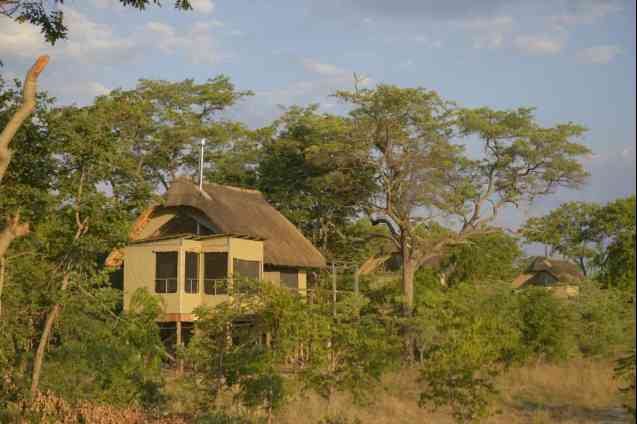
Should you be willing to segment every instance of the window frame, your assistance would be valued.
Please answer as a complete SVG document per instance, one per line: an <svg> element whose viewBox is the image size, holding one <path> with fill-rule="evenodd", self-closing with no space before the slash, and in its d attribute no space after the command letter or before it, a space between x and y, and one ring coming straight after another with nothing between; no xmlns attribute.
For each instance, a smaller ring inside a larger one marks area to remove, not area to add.
<svg viewBox="0 0 637 424"><path fill-rule="evenodd" d="M213 252L203 252L203 288L204 294L213 296L220 295L225 295L229 294L230 288L229 279L229 268L228 264L229 258L229 252ZM221 262L225 263L225 272L217 274L211 271L219 271L219 269L213 267L209 273L207 267L209 264L214 265L220 265ZM212 261L206 258L215 256L221 257L225 260L220 261L216 264Z"/></svg>
<svg viewBox="0 0 637 424"><path fill-rule="evenodd" d="M155 251L155 272L154 280L155 282L155 293L160 294L174 294L178 292L179 261L179 251ZM160 270L160 257L165 255L174 255L175 259L174 267L175 271L175 276L165 277L159 277L159 274L164 274Z"/></svg>
<svg viewBox="0 0 637 424"><path fill-rule="evenodd" d="M184 293L189 294L199 294L200 279L201 281L200 274L200 253L195 251L184 251ZM188 271L192 271L191 264L188 259L193 257L195 258L194 268L194 278L193 278L193 273Z"/></svg>

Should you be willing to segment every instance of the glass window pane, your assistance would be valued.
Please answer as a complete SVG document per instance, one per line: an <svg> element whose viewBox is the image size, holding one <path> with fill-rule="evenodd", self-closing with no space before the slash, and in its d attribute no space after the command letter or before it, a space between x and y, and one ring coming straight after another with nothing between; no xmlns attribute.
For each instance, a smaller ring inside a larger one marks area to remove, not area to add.
<svg viewBox="0 0 637 424"><path fill-rule="evenodd" d="M197 293L199 280L198 274L199 266L199 254L195 252L186 252L185 260L186 264L185 269L185 293Z"/></svg>
<svg viewBox="0 0 637 424"><path fill-rule="evenodd" d="M280 283L282 287L293 289L298 289L298 273L295 271L286 271L280 271Z"/></svg>
<svg viewBox="0 0 637 424"><path fill-rule="evenodd" d="M235 275L256 280L259 279L260 262L256 261L245 260L241 259L235 258L233 262Z"/></svg>
<svg viewBox="0 0 637 424"><path fill-rule="evenodd" d="M177 252L156 252L156 279L162 279L177 278L177 265L178 257Z"/></svg>
<svg viewBox="0 0 637 424"><path fill-rule="evenodd" d="M204 279L226 279L228 275L227 270L227 253L223 252L204 252Z"/></svg>

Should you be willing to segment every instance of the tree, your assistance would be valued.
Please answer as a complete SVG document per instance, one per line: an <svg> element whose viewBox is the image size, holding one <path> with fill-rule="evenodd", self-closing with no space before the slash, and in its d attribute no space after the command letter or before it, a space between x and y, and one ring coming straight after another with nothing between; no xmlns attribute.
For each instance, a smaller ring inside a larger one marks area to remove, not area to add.
<svg viewBox="0 0 637 424"><path fill-rule="evenodd" d="M55 44L56 41L67 38L68 30L64 22L63 11L58 8L58 6L64 4L64 0L0 0L0 14L21 23L26 22L39 27L46 41L51 44ZM160 0L119 0L120 4L125 7L132 7L139 10L143 10L149 5L161 5ZM190 10L192 7L189 0L175 0L174 3L175 8L181 10Z"/></svg>
<svg viewBox="0 0 637 424"><path fill-rule="evenodd" d="M81 108L71 106L54 110L49 119L49 139L56 146L55 157L58 161L58 172L55 183L55 197L49 213L49 219L38 228L39 239L47 243L47 249L41 253L52 266L51 279L57 282L53 291L33 362L31 386L32 395L37 393L46 349L57 321L64 305L63 301L69 290L91 283L90 276L100 265L98 257L126 239L126 231L129 218L127 208L122 207L116 196L107 196L102 188L113 172L126 166L127 162L113 160L118 157L118 146L114 135L109 136L105 128L105 117L95 113L92 106Z"/></svg>
<svg viewBox="0 0 637 424"><path fill-rule="evenodd" d="M601 207L597 203L577 202L568 202L555 209L545 216L536 218L530 218L520 231L528 243L541 243L549 248L548 256L552 256L557 253L576 262L586 276L591 274L592 260L599 254L601 248L597 235L592 233L593 218L597 216Z"/></svg>
<svg viewBox="0 0 637 424"><path fill-rule="evenodd" d="M441 268L448 286L454 286L463 282L476 283L494 281L511 281L516 275L519 260L523 255L516 239L503 231L487 234L482 234L468 238L466 243L451 247L447 258L443 260Z"/></svg>
<svg viewBox="0 0 637 424"><path fill-rule="evenodd" d="M122 193L128 191L128 198L141 197L137 203L144 204L151 192L159 187L167 188L178 173L197 174L199 159L199 143L202 138L208 139L207 157L226 150L230 144L244 136L246 131L242 125L218 118L219 113L249 95L250 91L238 91L226 76L221 75L199 84L190 79L178 82L141 80L134 90L116 90L97 99L94 106L95 114L103 116L104 137L114 137L123 159L129 162L128 173L114 172L108 179L109 186ZM130 191L132 182L145 189L138 193ZM215 161L207 161L207 172L214 169Z"/></svg>
<svg viewBox="0 0 637 424"><path fill-rule="evenodd" d="M344 229L360 211L360 202L370 194L370 169L354 157L342 154L343 144L351 128L350 120L342 117L319 113L317 104L306 108L293 107L286 111L271 127L272 135L262 142L257 166L258 186L270 202L298 227L326 254L333 256L334 246L343 236Z"/></svg>
<svg viewBox="0 0 637 424"><path fill-rule="evenodd" d="M549 194L560 186L578 187L588 175L577 159L588 152L587 148L571 140L585 132L582 127L570 123L544 128L535 121L532 109L522 108L510 111L494 111L488 108L470 109L455 109L434 92L423 89L405 89L388 85L380 85L375 88L336 93L338 97L352 105L351 117L355 121L348 153L357 156L362 163L373 168L376 193L364 206L373 222L387 226L391 233L390 238L402 255L403 265L403 289L407 313L413 308L414 290L413 279L415 271L429 259L445 253L450 246L465 243L469 237L494 231L491 225L503 207ZM478 139L483 154L473 159L454 139L454 135Z"/></svg>
<svg viewBox="0 0 637 424"><path fill-rule="evenodd" d="M626 198L621 198L609 203L604 207L598 210L593 219L592 226L593 235L607 248L600 252L594 260L600 271L599 279L605 286L622 288L630 290L634 293L635 287L635 269L636 265L635 250L636 226L635 222L636 208L636 199L634 195Z"/></svg>

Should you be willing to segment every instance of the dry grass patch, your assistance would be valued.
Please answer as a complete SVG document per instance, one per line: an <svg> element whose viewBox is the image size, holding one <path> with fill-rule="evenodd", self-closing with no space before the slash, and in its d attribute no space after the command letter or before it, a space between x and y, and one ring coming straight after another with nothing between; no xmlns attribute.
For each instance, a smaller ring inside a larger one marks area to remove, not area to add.
<svg viewBox="0 0 637 424"><path fill-rule="evenodd" d="M580 359L557 365L553 364L538 364L512 370L500 379L501 401L503 409L528 417L533 422L624 422L626 417L621 408L621 402L618 395L618 382L613 376L613 363L609 361L596 361Z"/></svg>
<svg viewBox="0 0 637 424"><path fill-rule="evenodd" d="M609 361L574 360L560 365L543 364L531 365L512 370L499 380L501 395L496 406L500 413L485 421L491 424L537 424L560 423L564 424L625 423L631 422L620 408L621 404L617 394L618 383L613 377L613 364ZM404 370L384 377L381 387L373 392L371 405L355 405L350 396L344 395L335 396L330 405L323 399L315 395L294 399L279 416L277 424L316 423L328 414L341 415L352 420L357 418L363 423L394 424L431 423L450 424L454 422L449 411L432 412L418 407L418 398L422 386L417 382L418 370Z"/></svg>

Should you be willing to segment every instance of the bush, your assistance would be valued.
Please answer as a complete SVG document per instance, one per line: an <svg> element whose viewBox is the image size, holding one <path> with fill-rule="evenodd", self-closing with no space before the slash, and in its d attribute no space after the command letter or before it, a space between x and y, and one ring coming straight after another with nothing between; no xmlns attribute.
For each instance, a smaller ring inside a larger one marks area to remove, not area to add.
<svg viewBox="0 0 637 424"><path fill-rule="evenodd" d="M577 341L579 349L584 355L612 355L624 349L629 342L629 330L632 314L630 303L626 301L625 293L617 289L601 289L593 282L585 282L580 289L580 294L575 300L574 306L577 317Z"/></svg>
<svg viewBox="0 0 637 424"><path fill-rule="evenodd" d="M420 397L420 405L435 408L450 406L454 417L458 422L476 421L492 413L491 403L496 393L495 378L518 358L521 334L512 313L515 307L515 298L509 288L493 283L489 287L464 284L446 291L431 292L430 303L419 305L419 333L427 337L423 354L421 377L426 386Z"/></svg>
<svg viewBox="0 0 637 424"><path fill-rule="evenodd" d="M526 357L533 357L537 359L545 359L553 361L566 359L575 350L575 342L574 333L576 316L572 312L568 305L562 300L557 298L549 291L543 288L530 288L518 292L518 314L516 318L520 327L521 336L520 345L522 354Z"/></svg>

